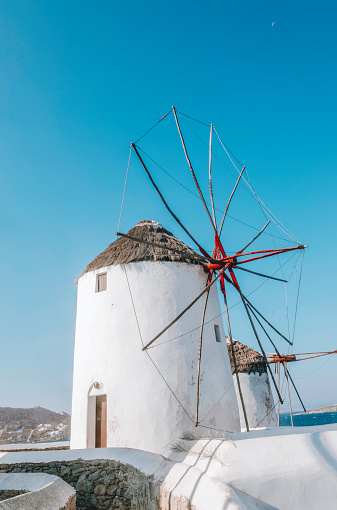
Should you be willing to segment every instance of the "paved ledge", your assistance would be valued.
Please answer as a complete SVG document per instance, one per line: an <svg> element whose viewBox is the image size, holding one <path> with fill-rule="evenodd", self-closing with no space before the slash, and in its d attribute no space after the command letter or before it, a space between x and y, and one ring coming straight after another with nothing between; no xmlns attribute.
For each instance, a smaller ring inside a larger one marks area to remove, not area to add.
<svg viewBox="0 0 337 510"><path fill-rule="evenodd" d="M0 444L0 452L21 451L26 451L49 450L60 450L69 449L70 441L51 441L53 442L33 443L14 443Z"/></svg>
<svg viewBox="0 0 337 510"><path fill-rule="evenodd" d="M24 492L24 493L2 501L0 503L0 510L38 510L42 509L47 510L75 510L76 506L76 495L75 490L62 480L55 476L43 473L10 473L6 474L0 474L0 492Z"/></svg>

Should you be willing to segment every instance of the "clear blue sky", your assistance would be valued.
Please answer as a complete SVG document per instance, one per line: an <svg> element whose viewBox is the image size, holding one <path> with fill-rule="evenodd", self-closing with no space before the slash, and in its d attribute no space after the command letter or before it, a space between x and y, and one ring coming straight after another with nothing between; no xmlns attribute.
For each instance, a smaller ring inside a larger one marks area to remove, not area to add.
<svg viewBox="0 0 337 510"><path fill-rule="evenodd" d="M57 410L70 410L76 303L75 279L92 259L115 239L130 144L174 105L183 112L214 125L234 154L247 168L255 190L293 234L309 247L304 260L294 353L336 349L336 168L337 68L336 3L332 1L190 1L180 2L50 1L0 1L0 222L2 274L0 300L1 382L0 406L41 406ZM124 232L144 218L156 219L184 240L188 241L162 207L133 156L121 224ZM336 403L337 357L300 363L290 368L308 407ZM143 140L142 147L180 180L193 188L182 159L177 162L182 155L171 116ZM212 249L212 234L199 202L152 167L157 179L180 216L207 248ZM251 200L241 188L230 214L259 228L264 218L251 208ZM231 220L223 236L226 249L233 250L255 232ZM234 182L225 170L215 165L216 197L219 208L223 209ZM255 347L237 307L233 314L233 334ZM207 189L207 155L200 145L194 155L202 185ZM261 290L255 299L268 315L273 307L267 292ZM192 124L202 138L208 139L208 128ZM247 289L255 288L261 281L243 279ZM198 141L190 131L186 135L191 146ZM269 236L263 237L264 247L271 248Z"/></svg>

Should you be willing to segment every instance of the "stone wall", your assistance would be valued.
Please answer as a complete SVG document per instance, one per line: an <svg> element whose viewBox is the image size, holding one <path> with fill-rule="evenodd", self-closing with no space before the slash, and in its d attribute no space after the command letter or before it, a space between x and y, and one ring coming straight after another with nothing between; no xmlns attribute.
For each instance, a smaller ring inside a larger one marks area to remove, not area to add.
<svg viewBox="0 0 337 510"><path fill-rule="evenodd" d="M85 460L79 459L74 461L57 461L41 463L0 464L0 473L46 473L60 477L76 490L76 509L87 510L115 509L124 510L159 510L159 487L155 484L153 476L146 476L134 467L112 460Z"/></svg>

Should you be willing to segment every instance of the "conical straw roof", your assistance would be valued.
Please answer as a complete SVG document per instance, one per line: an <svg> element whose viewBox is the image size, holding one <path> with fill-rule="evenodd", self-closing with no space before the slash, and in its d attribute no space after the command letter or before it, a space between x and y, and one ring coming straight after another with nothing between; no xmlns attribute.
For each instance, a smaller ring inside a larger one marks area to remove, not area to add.
<svg viewBox="0 0 337 510"><path fill-rule="evenodd" d="M251 348L233 339L234 352L238 374L244 372L249 373L253 372L254 373L259 372L260 374L267 371L266 364L261 354L260 354ZM230 361L233 375L235 372L231 347L229 338L227 340L227 344Z"/></svg>
<svg viewBox="0 0 337 510"><path fill-rule="evenodd" d="M143 261L164 261L181 262L205 266L203 261L198 256L196 252L174 236L160 224L154 221L147 220L139 223L134 227L128 231L127 235L140 239L164 245L160 248L134 241L127 238L121 237L112 243L89 264L80 276L88 272L104 267L112 265L126 264ZM181 251L184 253L177 253L173 251L165 249L166 247L173 248Z"/></svg>

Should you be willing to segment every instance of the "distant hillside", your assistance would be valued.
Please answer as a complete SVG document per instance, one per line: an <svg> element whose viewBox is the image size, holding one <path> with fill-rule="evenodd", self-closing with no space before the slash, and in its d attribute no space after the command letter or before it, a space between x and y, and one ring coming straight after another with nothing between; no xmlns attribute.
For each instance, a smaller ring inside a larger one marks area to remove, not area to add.
<svg viewBox="0 0 337 510"><path fill-rule="evenodd" d="M337 404L330 406L311 411L307 411L306 413L295 413L298 414L310 414L329 413L336 413L337 411Z"/></svg>
<svg viewBox="0 0 337 510"><path fill-rule="evenodd" d="M51 441L68 440L70 437L70 415L64 412L57 413L38 406L33 408L20 408L0 407L0 444L19 443L47 442Z"/></svg>

